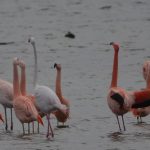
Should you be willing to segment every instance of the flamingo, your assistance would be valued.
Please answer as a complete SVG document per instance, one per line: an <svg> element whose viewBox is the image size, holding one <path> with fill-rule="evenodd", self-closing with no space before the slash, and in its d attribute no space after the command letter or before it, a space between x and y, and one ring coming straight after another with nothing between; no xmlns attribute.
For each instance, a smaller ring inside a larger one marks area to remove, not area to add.
<svg viewBox="0 0 150 150"><path fill-rule="evenodd" d="M64 124L67 120L69 117L69 115L70 111L69 113L70 104L68 99L64 98L63 94L62 96L61 83L61 64L59 64L55 63L54 65L54 69L55 67L57 71L56 80L56 89L55 91L60 100L60 102L68 108L67 113L65 114L60 111L56 111L55 114L56 117L58 122L57 123L57 127L59 127L59 123L60 122L64 123L63 124L63 126L60 126L61 127L67 127L65 126L64 126Z"/></svg>
<svg viewBox="0 0 150 150"><path fill-rule="evenodd" d="M1 80L0 78L0 105L1 103L4 108L5 114L5 128L6 132L8 130L8 126L7 113L7 108L11 109L10 110L11 116L11 122L10 129L13 130L13 117L12 113L13 103L13 87L12 83L8 82L9 81Z"/></svg>
<svg viewBox="0 0 150 150"><path fill-rule="evenodd" d="M150 106L148 107L135 109L131 109L131 111L136 118L137 118L137 122L140 123L142 123L142 117L144 117L150 114ZM143 77L146 82L146 89L150 89L150 61L145 61L143 65Z"/></svg>
<svg viewBox="0 0 150 150"><path fill-rule="evenodd" d="M123 115L127 113L132 108L142 108L150 105L150 89L148 89L140 91L135 91L131 92L127 91L126 90L122 88L117 86L118 74L118 61L119 45L113 42L111 42L110 45L112 45L114 49L114 59L113 66L112 77L111 84L109 90L107 99L108 105L112 112L116 115L117 121L120 130L121 132L121 128L119 120L119 116L121 116L124 130L125 132L126 128L125 127Z"/></svg>
<svg viewBox="0 0 150 150"><path fill-rule="evenodd" d="M25 66L24 62L18 59L19 58L14 58L13 63L13 84L14 96L13 105L16 116L22 124L23 131L23 135L25 135L24 123L29 123L35 120L36 120L42 125L44 125L42 120L35 107L31 99L34 97L32 97L27 95L26 92L26 81L21 81L21 85L19 87L19 81L18 70L17 66L19 66L21 69L21 74L25 76L23 77L26 78L25 75Z"/></svg>
<svg viewBox="0 0 150 150"><path fill-rule="evenodd" d="M58 110L65 114L66 114L66 106L61 104L61 103L58 97L54 91L48 87L43 85L38 85L37 82L37 69L38 71L37 62L37 54L36 50L35 41L34 37L30 37L28 41L30 42L33 47L34 53L35 62L34 69L34 93L36 106L38 110L46 115L48 123L48 125L46 137L49 138L51 136L53 139L54 135L51 124L50 119L50 114L55 111Z"/></svg>

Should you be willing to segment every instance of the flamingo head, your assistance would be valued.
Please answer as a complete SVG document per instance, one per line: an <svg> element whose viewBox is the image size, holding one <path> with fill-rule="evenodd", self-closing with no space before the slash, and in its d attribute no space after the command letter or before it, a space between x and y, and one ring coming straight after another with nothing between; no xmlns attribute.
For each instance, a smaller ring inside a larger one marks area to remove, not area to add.
<svg viewBox="0 0 150 150"><path fill-rule="evenodd" d="M20 68L25 68L25 64L23 60L20 60L18 66L19 64Z"/></svg>
<svg viewBox="0 0 150 150"><path fill-rule="evenodd" d="M33 37L29 37L28 42L32 44L36 43L35 42L35 38Z"/></svg>
<svg viewBox="0 0 150 150"><path fill-rule="evenodd" d="M19 65L19 63L20 59L17 57L16 56L13 60L13 64L15 65Z"/></svg>
<svg viewBox="0 0 150 150"><path fill-rule="evenodd" d="M110 45L112 45L114 49L114 50L118 52L119 50L119 45L118 44L114 42L110 42Z"/></svg>
<svg viewBox="0 0 150 150"><path fill-rule="evenodd" d="M143 76L146 82L149 82L150 80L150 61L146 61L143 66Z"/></svg>
<svg viewBox="0 0 150 150"><path fill-rule="evenodd" d="M54 68L58 69L56 70L61 70L61 64L59 64L55 63L54 66Z"/></svg>
<svg viewBox="0 0 150 150"><path fill-rule="evenodd" d="M4 118L3 120L2 114L0 114L0 119L3 123L4 122Z"/></svg>

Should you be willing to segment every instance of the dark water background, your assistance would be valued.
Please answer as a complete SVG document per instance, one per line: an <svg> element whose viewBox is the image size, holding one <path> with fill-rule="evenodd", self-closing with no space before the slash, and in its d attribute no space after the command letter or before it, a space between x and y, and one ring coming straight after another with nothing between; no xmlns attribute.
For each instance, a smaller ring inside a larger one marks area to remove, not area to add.
<svg viewBox="0 0 150 150"><path fill-rule="evenodd" d="M23 137L21 137L22 129L21 125L18 120L14 117L14 132L5 132L5 127L1 122L0 127L0 150L62 150L97 150L101 149L106 150L145 150L150 148L150 121L149 116L144 119L145 123L141 125L136 125L136 119L129 113L125 115L125 120L127 131L121 134L117 134L118 128L115 117L111 112L108 107L106 102L107 90L109 86L111 77L113 56L113 50L107 43L114 41L120 43L121 47L119 57L119 85L129 90L141 89L146 86L142 77L142 65L144 61L150 59L150 0L58 0L0 0L0 42L6 42L6 45L0 45L0 77L11 82L12 82L12 59L17 56L23 58L26 63L27 69L28 92L32 93L33 70L34 60L32 47L27 41L29 36L35 36L38 53L39 77L39 83L55 89L55 77L56 73L52 66L56 61L62 64L62 85L64 96L71 100L71 117L68 123L71 128L61 129L56 129L56 121L53 117L53 126L55 134L54 140L50 141L45 138L46 130L46 119L44 119L45 123L45 128L41 127L41 134L37 134ZM76 35L76 39L70 39L63 37L69 30ZM0 110L3 114L3 109L1 106Z"/></svg>

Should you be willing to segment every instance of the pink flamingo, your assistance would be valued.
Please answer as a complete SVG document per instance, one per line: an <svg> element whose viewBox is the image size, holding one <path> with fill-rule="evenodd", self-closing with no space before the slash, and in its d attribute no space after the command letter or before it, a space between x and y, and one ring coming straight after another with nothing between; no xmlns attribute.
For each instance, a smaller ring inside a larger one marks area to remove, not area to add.
<svg viewBox="0 0 150 150"><path fill-rule="evenodd" d="M11 122L10 129L13 130L13 118L12 114L13 102L13 87L11 83L7 81L3 80L0 79L0 104L2 104L4 108L5 114L5 128L6 132L8 128L7 111L7 108L9 108L11 113Z"/></svg>
<svg viewBox="0 0 150 150"><path fill-rule="evenodd" d="M111 42L110 45L112 45L114 49L114 59L113 66L112 79L107 99L108 105L111 110L116 116L118 124L120 130L121 132L121 129L119 121L119 117L120 115L122 117L123 127L125 131L126 129L125 127L123 115L127 113L131 108L141 108L150 105L150 90L146 90L140 91L129 92L122 88L117 86L118 74L118 61L119 45L113 42Z"/></svg>
<svg viewBox="0 0 150 150"><path fill-rule="evenodd" d="M34 88L35 86L34 92L36 107L38 110L46 115L48 123L47 133L46 137L49 138L51 134L51 137L54 137L54 135L51 124L50 119L50 114L55 111L58 110L65 114L66 114L66 110L67 110L65 105L62 105L58 97L54 91L48 87L47 86L39 85L37 83L37 69L38 71L37 62L37 54L36 50L35 41L33 37L30 37L28 41L30 42L33 47L34 53L35 62L34 69Z"/></svg>
<svg viewBox="0 0 150 150"><path fill-rule="evenodd" d="M16 116L22 124L23 131L23 135L25 134L24 125L24 123L29 123L35 120L36 120L41 124L43 125L43 122L34 105L32 101L32 99L33 97L26 95L26 81L20 81L23 83L19 86L18 68L16 67L19 65L21 69L22 75L24 74L25 76L25 65L23 61L21 61L17 58L15 58L13 62L13 82L14 98L13 103L14 109Z"/></svg>
<svg viewBox="0 0 150 150"><path fill-rule="evenodd" d="M70 106L70 103L68 99L64 98L63 94L62 96L61 83L61 66L60 64L56 64L55 62L54 67L54 69L55 67L57 71L56 80L56 89L55 91L60 100L61 104L65 105L68 109L66 114L62 113L61 111L57 111L54 113L58 121L57 123L57 127L67 127L65 126L64 125L64 124L67 120L69 118L70 110L69 112L70 108L69 110ZM63 126L59 126L59 122L62 122L63 124Z"/></svg>
<svg viewBox="0 0 150 150"><path fill-rule="evenodd" d="M148 107L141 108L135 109L131 109L131 111L136 118L137 118L137 122L140 123L142 123L142 117L144 117L150 114L150 106ZM143 65L143 78L145 79L146 83L146 89L150 89L150 61L146 61Z"/></svg>

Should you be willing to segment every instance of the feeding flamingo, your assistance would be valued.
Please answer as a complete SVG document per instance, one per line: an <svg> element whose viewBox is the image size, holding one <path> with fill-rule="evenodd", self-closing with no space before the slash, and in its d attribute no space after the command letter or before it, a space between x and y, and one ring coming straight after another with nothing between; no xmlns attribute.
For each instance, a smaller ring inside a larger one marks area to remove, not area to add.
<svg viewBox="0 0 150 150"><path fill-rule="evenodd" d="M60 101L64 106L65 104L68 109L66 114L62 113L61 111L57 111L54 113L56 117L58 122L57 123L57 127L67 127L65 126L64 125L64 124L67 120L69 117L69 115L70 111L69 113L70 104L68 99L64 98L63 94L62 96L61 83L61 65L56 63L54 65L54 69L55 67L57 71L56 80L56 87L55 91L60 100ZM63 126L59 126L59 122L62 122L63 124Z"/></svg>
<svg viewBox="0 0 150 150"><path fill-rule="evenodd" d="M131 111L136 118L137 118L137 122L140 123L142 123L142 117L144 117L150 114L150 106L148 107L135 109L131 109ZM143 78L145 79L146 83L146 89L150 89L150 61L145 61L143 65Z"/></svg>
<svg viewBox="0 0 150 150"><path fill-rule="evenodd" d="M49 138L51 134L51 137L54 137L54 135L51 124L50 119L50 113L54 112L54 111L58 110L65 114L66 114L66 109L65 105L62 105L58 97L54 91L48 87L43 85L38 85L37 82L37 68L38 70L37 63L37 54L36 50L35 41L33 37L30 37L28 41L30 42L33 47L34 53L35 62L34 73L34 88L35 86L34 93L36 106L38 110L46 115L48 123L47 133L46 137Z"/></svg>
<svg viewBox="0 0 150 150"><path fill-rule="evenodd" d="M123 127L125 131L126 129L125 127L123 115L127 113L131 108L139 108L143 107L148 106L150 105L150 90L146 90L140 91L129 92L122 88L117 86L118 74L118 61L119 45L113 42L111 42L110 45L112 45L114 49L114 60L113 65L112 78L107 99L108 105L112 112L116 115L117 121L120 130L121 132L121 128L119 120L119 116L121 116L123 124Z"/></svg>
<svg viewBox="0 0 150 150"><path fill-rule="evenodd" d="M23 77L26 78L25 75L25 66L24 62L19 60L18 58L14 58L13 65L13 82L14 98L13 103L14 109L16 116L22 124L23 131L23 135L25 134L24 123L29 123L35 120L36 120L41 124L43 125L43 122L34 105L32 101L33 97L27 95L26 92L26 81L22 81L20 82L23 84L19 85L19 82L18 67L17 69L18 65L21 69L21 74L25 76Z"/></svg>

